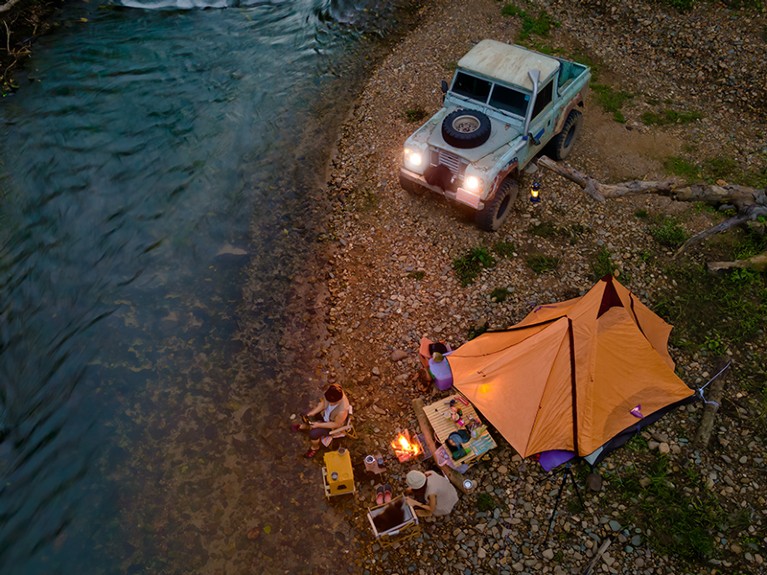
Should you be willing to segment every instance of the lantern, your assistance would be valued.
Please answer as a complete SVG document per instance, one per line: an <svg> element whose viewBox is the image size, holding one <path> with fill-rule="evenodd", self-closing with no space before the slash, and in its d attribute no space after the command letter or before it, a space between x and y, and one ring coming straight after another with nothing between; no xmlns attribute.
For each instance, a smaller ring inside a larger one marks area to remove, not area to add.
<svg viewBox="0 0 767 575"><path fill-rule="evenodd" d="M531 203L536 204L540 202L540 193L541 185L539 181L534 180L531 184L530 191L530 199Z"/></svg>

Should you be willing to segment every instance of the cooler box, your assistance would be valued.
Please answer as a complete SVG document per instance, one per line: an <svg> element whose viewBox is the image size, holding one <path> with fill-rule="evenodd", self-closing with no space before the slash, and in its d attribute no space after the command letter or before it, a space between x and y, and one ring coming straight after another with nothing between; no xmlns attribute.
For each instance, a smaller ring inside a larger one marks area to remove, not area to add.
<svg viewBox="0 0 767 575"><path fill-rule="evenodd" d="M434 384L436 388L442 391L449 389L453 384L452 372L447 359L443 358L443 361L438 362L430 358L428 362L430 372L434 380Z"/></svg>
<svg viewBox="0 0 767 575"><path fill-rule="evenodd" d="M322 470L323 483L326 497L347 494L351 494L355 492L355 484L349 451L345 449L340 449L337 451L332 451L325 454L324 457L325 466Z"/></svg>

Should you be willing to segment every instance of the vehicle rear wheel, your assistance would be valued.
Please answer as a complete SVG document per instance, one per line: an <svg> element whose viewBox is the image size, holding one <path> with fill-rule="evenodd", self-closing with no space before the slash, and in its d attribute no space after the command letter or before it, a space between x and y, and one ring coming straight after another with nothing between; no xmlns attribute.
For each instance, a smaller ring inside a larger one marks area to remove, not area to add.
<svg viewBox="0 0 767 575"><path fill-rule="evenodd" d="M554 159L558 161L566 159L571 152L580 131L582 123L582 113L576 110L572 110L569 114L560 133L553 138L550 147L550 153Z"/></svg>
<svg viewBox="0 0 767 575"><path fill-rule="evenodd" d="M492 199L485 206L481 211L477 212L476 219L478 226L485 231L495 231L499 229L505 220L518 196L519 190L519 186L517 180L512 177L507 177L501 185Z"/></svg>
<svg viewBox="0 0 767 575"><path fill-rule="evenodd" d="M442 135L445 142L454 147L463 149L472 148L482 145L489 139L491 132L491 123L489 117L480 111L464 109L460 109L452 112L445 117L442 123Z"/></svg>

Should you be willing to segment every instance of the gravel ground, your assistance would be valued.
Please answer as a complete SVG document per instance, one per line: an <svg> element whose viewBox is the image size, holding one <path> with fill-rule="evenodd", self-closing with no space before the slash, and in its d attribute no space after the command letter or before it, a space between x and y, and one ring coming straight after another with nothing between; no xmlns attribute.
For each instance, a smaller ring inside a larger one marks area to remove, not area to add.
<svg viewBox="0 0 767 575"><path fill-rule="evenodd" d="M593 285L592 263L598 251L606 248L634 291L650 306L669 285L661 264L670 255L654 241L636 210L680 215L688 232L698 232L716 223L715 216L660 196L643 196L596 203L576 186L549 173L541 173L543 202L533 207L522 194L505 226L493 235L478 230L468 216L435 196L410 196L399 187L397 178L402 142L418 125L407 121L405 111L421 109L431 115L440 105L439 81L450 77L453 64L476 42L486 37L513 43L520 28L519 19L502 17L499 2L447 0L423 8L422 23L395 47L373 75L345 125L327 179L335 207L327 232L328 256L326 313L320 361L326 380L345 383L355 406L359 439L349 444L356 461L376 449L388 454L388 443L401 428L417 428L410 400L420 396L428 402L439 394L419 391L417 349L420 336L443 339L457 348L477 326L506 327L522 319L532 306L581 294ZM355 501L345 505L363 547L355 569L365 573L582 573L605 538L613 542L594 568L596 572L634 574L699 573L764 573L767 554L764 435L747 424L754 416L744 390L727 388L732 401L721 410L711 448L699 452L691 444L703 409L697 404L677 410L645 431L645 461L665 452L673 472L693 468L699 480L685 487L693 497L707 490L717 496L727 512L741 511L749 518L740 529L718 532L712 560L692 565L655 551L651 541L660 535L633 524L624 504L612 496L621 469L639 455L627 449L617 450L597 468L606 483L601 492L584 492L586 510L577 509L571 487L566 490L550 537L545 538L560 479L549 480L536 463L521 460L501 438L490 459L471 468L467 475L479 482L475 493L464 495L450 517L425 524L421 537L384 550L373 539L364 511L372 502L375 479L357 474L361 488ZM605 182L664 178L663 158L692 151L701 158L736 157L743 170L764 169L767 158L765 16L727 11L716 3L683 15L637 1L618 3L602 1L536 1L529 5L545 10L560 24L545 42L569 54L585 53L598 64L599 82L636 94L625 106L626 124L619 124L589 100L582 137L568 163ZM497 242L513 243L516 252L483 272L474 284L462 288L452 269L452 261L474 246L492 246ZM672 348L680 376L693 387L710 379L714 368L712 358ZM649 128L640 122L641 113L657 108L657 101L678 110L699 111L703 118L691 124ZM525 256L537 253L560 257L557 273L536 275L525 262ZM400 490L408 468L392 461L386 479ZM492 511L478 511L478 493L490 494L497 504ZM539 224L552 224L556 232L543 237L530 232ZM506 301L496 303L489 295L498 287L509 291ZM690 253L691 260L704 261L702 253Z"/></svg>

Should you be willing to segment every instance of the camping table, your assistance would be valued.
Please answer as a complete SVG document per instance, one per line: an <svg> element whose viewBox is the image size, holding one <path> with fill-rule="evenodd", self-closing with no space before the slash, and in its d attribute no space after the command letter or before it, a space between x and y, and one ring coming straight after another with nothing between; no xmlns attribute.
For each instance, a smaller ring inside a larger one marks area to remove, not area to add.
<svg viewBox="0 0 767 575"><path fill-rule="evenodd" d="M424 406L424 412L439 442L444 444L450 434L462 428L455 423L450 416L450 401L455 399L462 411L464 421L468 421L473 418L480 422L481 432L478 437L470 439L465 445L471 451L464 457L453 461L456 466L463 464L469 464L497 446L497 445L471 403L463 404L464 398L458 394L454 394L431 404Z"/></svg>

